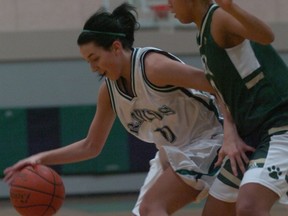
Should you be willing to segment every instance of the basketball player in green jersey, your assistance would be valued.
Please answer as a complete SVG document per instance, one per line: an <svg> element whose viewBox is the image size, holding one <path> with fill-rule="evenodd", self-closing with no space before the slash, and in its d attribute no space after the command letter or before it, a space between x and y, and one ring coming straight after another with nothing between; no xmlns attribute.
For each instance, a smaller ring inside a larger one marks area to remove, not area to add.
<svg viewBox="0 0 288 216"><path fill-rule="evenodd" d="M259 19L245 11L231 0L215 0L216 4L211 0L168 0L172 12L181 23L195 23L199 30L197 40L207 77L225 103L226 107L224 129L224 143L219 153L219 159L215 165L220 165L227 154L230 160L226 160L217 179L211 189L210 194L203 212L204 216L223 216L223 211L225 216L235 215L240 216L268 216L273 204L278 200L288 205L288 68L270 44L274 39L274 35L268 26ZM249 161L243 176L243 164L241 160L245 158L242 151L243 141L256 149L252 152L248 152Z"/></svg>

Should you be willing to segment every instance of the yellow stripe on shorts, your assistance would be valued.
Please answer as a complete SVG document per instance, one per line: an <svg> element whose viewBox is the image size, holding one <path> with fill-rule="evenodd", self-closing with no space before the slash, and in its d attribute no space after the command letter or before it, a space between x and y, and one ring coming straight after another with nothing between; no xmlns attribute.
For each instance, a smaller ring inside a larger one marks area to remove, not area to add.
<svg viewBox="0 0 288 216"><path fill-rule="evenodd" d="M268 132L269 135L282 131L286 131L287 130L288 132L288 125L285 126L277 127L269 129Z"/></svg>
<svg viewBox="0 0 288 216"><path fill-rule="evenodd" d="M237 185L240 185L241 181L240 179L239 179L235 176L229 172L225 169L222 169L220 173L222 173L220 174L228 180L232 182Z"/></svg>

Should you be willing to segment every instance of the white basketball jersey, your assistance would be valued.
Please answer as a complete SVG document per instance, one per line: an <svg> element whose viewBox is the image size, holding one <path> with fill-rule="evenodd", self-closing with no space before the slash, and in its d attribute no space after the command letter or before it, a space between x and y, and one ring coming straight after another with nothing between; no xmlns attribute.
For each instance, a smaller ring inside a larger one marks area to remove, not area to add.
<svg viewBox="0 0 288 216"><path fill-rule="evenodd" d="M133 93L133 97L129 96L125 92L121 91L116 81L112 81L106 78L108 88L112 106L119 119L128 132L134 135L145 142L155 143L158 149L163 145L171 145L185 148L185 145L190 144L204 136L213 136L217 134L223 133L221 125L218 118L218 111L214 104L214 98L208 94L203 92L197 91L193 89L181 88L173 86L158 87L149 82L146 76L144 63L146 54L150 52L155 52L160 53L176 61L182 61L173 55L153 47L148 47L144 48L133 48L131 67L131 81Z"/></svg>

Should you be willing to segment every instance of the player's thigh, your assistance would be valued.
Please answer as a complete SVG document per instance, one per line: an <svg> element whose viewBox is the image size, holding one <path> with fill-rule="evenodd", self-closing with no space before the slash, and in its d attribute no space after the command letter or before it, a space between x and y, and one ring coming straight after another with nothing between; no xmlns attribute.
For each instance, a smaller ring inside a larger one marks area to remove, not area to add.
<svg viewBox="0 0 288 216"><path fill-rule="evenodd" d="M144 196L143 200L141 205L149 206L149 208L160 208L165 209L170 214L174 212L189 203L195 200L200 191L196 190L187 184L175 173L173 169L169 166L159 177L157 180L147 192Z"/></svg>

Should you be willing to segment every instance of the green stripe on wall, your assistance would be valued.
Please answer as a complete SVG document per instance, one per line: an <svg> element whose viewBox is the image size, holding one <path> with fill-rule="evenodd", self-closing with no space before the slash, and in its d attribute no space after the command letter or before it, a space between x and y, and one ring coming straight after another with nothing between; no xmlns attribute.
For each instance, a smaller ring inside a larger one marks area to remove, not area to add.
<svg viewBox="0 0 288 216"><path fill-rule="evenodd" d="M12 165L19 160L22 159L28 155L27 135L26 126L26 109L0 109L0 147L1 145L0 158L1 161L0 166L0 176L3 177L3 170L7 167Z"/></svg>
<svg viewBox="0 0 288 216"><path fill-rule="evenodd" d="M120 122L117 117L116 119L113 126L107 141L100 155L98 156L97 161L96 168L97 172L102 173L121 173L130 171L129 147L128 142L128 135L125 129Z"/></svg>
<svg viewBox="0 0 288 216"><path fill-rule="evenodd" d="M94 115L95 111L95 106L73 106L69 107L61 107L59 113L60 117L60 129L61 139L60 137L61 146L65 146L79 140L84 138L87 134L89 127ZM72 164L64 165L62 168L62 174L86 174L95 171L95 167L96 161L95 159L86 161Z"/></svg>

